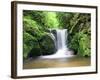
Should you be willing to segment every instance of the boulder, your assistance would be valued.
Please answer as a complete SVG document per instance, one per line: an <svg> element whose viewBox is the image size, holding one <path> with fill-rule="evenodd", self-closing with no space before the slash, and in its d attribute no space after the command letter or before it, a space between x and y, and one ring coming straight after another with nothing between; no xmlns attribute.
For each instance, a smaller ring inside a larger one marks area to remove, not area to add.
<svg viewBox="0 0 100 80"><path fill-rule="evenodd" d="M28 54L28 57L31 58L36 58L41 55L41 50L39 45L38 42L36 46L35 44Z"/></svg>
<svg viewBox="0 0 100 80"><path fill-rule="evenodd" d="M51 32L55 37L57 41L57 31L55 30L51 30Z"/></svg>
<svg viewBox="0 0 100 80"><path fill-rule="evenodd" d="M41 40L40 42L40 46L42 51L42 55L50 55L56 52L56 46L54 41L51 36L51 34L47 33L49 34L44 35Z"/></svg>

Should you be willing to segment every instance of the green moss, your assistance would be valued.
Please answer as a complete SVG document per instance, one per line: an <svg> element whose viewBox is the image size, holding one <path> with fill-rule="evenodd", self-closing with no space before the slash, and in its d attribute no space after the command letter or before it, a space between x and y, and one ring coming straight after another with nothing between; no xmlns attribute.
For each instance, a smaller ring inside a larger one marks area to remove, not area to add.
<svg viewBox="0 0 100 80"><path fill-rule="evenodd" d="M50 34L48 34L44 35L41 39L41 40L40 44L43 56L44 55L48 55L52 54L56 52L56 46L53 39L51 38Z"/></svg>

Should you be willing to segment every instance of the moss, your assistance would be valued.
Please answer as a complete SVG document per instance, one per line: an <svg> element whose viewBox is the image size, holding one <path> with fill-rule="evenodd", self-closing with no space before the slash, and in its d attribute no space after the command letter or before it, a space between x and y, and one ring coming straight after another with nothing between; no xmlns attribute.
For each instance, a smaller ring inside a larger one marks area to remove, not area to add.
<svg viewBox="0 0 100 80"><path fill-rule="evenodd" d="M47 34L43 36L40 43L41 48L43 56L44 55L48 55L52 54L56 52L56 47L54 42L50 35L51 34Z"/></svg>

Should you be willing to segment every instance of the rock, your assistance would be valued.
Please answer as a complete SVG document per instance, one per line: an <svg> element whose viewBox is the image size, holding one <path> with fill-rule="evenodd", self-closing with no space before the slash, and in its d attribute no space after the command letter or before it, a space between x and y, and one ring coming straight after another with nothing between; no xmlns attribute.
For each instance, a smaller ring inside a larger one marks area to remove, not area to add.
<svg viewBox="0 0 100 80"><path fill-rule="evenodd" d="M51 30L51 32L55 37L57 41L57 34L56 30Z"/></svg>
<svg viewBox="0 0 100 80"><path fill-rule="evenodd" d="M24 36L24 41L25 47L24 48L24 52L25 58L24 56L25 59L29 58L33 58L34 59L42 55L48 55L52 54L56 52L56 46L51 34L49 33L47 33L40 37L42 38L39 40L34 36L31 35L27 33L25 33Z"/></svg>
<svg viewBox="0 0 100 80"><path fill-rule="evenodd" d="M41 55L41 50L38 44L36 45L32 48L28 54L28 57L31 58L36 58Z"/></svg>
<svg viewBox="0 0 100 80"><path fill-rule="evenodd" d="M43 55L50 55L56 52L56 48L54 40L51 38L51 34L47 33L49 34L44 35L41 40L40 45L42 52Z"/></svg>

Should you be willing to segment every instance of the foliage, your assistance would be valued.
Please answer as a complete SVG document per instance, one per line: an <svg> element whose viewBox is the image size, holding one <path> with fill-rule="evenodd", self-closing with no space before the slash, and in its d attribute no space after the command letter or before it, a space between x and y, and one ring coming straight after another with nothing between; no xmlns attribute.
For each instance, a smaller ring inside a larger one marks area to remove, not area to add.
<svg viewBox="0 0 100 80"><path fill-rule="evenodd" d="M91 52L90 48L90 44L91 40L90 35L91 37L91 33L90 28L91 30L90 23L90 15L88 14L82 14L76 13L73 17L70 22L70 27L72 25L71 29L69 29L69 47L77 51L79 55L84 56L90 56L90 50ZM75 20L77 21L74 21Z"/></svg>
<svg viewBox="0 0 100 80"><path fill-rule="evenodd" d="M23 55L25 59L29 57L42 55L45 54L53 54L55 51L55 46L52 39L48 36L49 32L49 29L55 29L59 28L63 29L63 28L68 30L68 41L67 43L69 48L77 52L77 55L84 56L90 56L91 54L90 41L91 43L91 15L87 13L78 13L62 12L55 12L41 11L25 10L23 12L23 26L24 30L23 32L24 38L23 36L24 42L24 55Z"/></svg>
<svg viewBox="0 0 100 80"><path fill-rule="evenodd" d="M23 55L25 60L28 56L28 54L33 47L37 47L38 46L39 48L39 45L36 38L29 34L30 33L24 32L23 36L24 34L23 40L24 38L24 47L23 45L24 49L23 52L24 50L23 54L24 53ZM35 45L37 46L34 46Z"/></svg>
<svg viewBox="0 0 100 80"><path fill-rule="evenodd" d="M77 55L84 56L90 56L90 39L87 34L86 34L83 32L78 32L80 33L76 33L73 37L73 40L72 38L70 45L68 46L79 54Z"/></svg>
<svg viewBox="0 0 100 80"><path fill-rule="evenodd" d="M90 56L90 39L86 33L85 35L82 31L79 35L79 47L78 54L85 56Z"/></svg>
<svg viewBox="0 0 100 80"><path fill-rule="evenodd" d="M44 17L44 23L45 21L44 26L46 26L48 28L58 28L59 24L59 23L56 17L56 15L57 17L56 12L43 12L45 16Z"/></svg>

